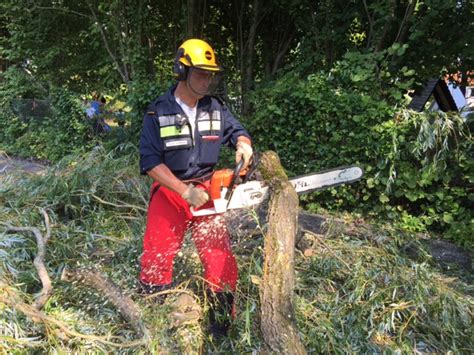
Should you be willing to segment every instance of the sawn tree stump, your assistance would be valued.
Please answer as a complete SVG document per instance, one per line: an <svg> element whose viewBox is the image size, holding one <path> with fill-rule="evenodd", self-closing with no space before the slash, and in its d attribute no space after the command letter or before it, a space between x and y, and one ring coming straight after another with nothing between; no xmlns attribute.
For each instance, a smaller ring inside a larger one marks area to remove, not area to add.
<svg viewBox="0 0 474 355"><path fill-rule="evenodd" d="M277 154L268 150L262 156L259 169L264 179L270 188L270 197L268 211L268 221L267 232L264 238L264 261L263 278L260 289L261 307L261 329L266 347L269 352L288 354L307 354L300 340L294 318L293 303L293 293L295 281L294 264L295 239L298 225L298 197L281 165Z"/></svg>

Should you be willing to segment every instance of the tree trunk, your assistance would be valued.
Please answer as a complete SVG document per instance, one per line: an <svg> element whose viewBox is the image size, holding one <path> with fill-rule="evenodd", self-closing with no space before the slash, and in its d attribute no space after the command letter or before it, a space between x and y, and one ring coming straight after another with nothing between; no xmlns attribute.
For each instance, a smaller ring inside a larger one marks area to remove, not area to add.
<svg viewBox="0 0 474 355"><path fill-rule="evenodd" d="M260 0L254 0L252 7L252 17L246 43L243 46L243 58L241 70L241 77L242 105L241 112L243 116L247 116L251 110L251 106L249 98L249 94L252 88L254 79L255 46L257 34L257 29L260 19Z"/></svg>
<svg viewBox="0 0 474 355"><path fill-rule="evenodd" d="M186 8L187 13L186 34L187 38L193 38L194 36L194 27L195 7L195 1L193 0L188 0L186 1L187 5L187 10Z"/></svg>
<svg viewBox="0 0 474 355"><path fill-rule="evenodd" d="M265 256L262 285L260 290L261 308L261 329L265 344L269 352L288 354L307 354L299 338L295 323L292 300L295 281L294 268L294 256L295 240L298 222L298 198L283 169L276 153L272 152L265 152L261 158L260 169L265 180L269 184L271 191L268 214L268 227L264 242L265 246Z"/></svg>

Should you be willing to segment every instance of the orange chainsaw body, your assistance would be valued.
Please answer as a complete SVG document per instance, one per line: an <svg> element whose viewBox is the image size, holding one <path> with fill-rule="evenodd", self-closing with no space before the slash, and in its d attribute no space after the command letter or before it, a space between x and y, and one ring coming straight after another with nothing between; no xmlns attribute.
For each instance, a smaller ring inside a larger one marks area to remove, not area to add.
<svg viewBox="0 0 474 355"><path fill-rule="evenodd" d="M210 188L209 190L211 199L216 200L222 198L221 194L222 188L229 188L232 183L233 178L234 174L234 171L230 169L222 169L214 172L211 178ZM246 171L241 171L238 176L245 176Z"/></svg>

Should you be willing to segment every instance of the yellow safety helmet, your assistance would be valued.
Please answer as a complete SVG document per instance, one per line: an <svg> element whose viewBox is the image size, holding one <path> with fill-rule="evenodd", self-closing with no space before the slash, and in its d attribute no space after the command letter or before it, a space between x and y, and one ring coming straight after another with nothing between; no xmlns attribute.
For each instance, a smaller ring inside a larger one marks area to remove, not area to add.
<svg viewBox="0 0 474 355"><path fill-rule="evenodd" d="M185 80L187 74L186 67L191 68L196 68L209 71L218 72L222 71L221 67L217 63L214 51L208 43L199 39L188 39L178 49L173 69L173 73L177 74L178 80Z"/></svg>

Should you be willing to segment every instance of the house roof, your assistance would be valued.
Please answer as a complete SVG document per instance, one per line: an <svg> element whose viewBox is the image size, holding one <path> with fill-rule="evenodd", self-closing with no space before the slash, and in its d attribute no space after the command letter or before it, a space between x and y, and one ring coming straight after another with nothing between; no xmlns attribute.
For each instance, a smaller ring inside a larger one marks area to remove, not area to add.
<svg viewBox="0 0 474 355"><path fill-rule="evenodd" d="M445 112L450 111L457 111L459 110L451 93L446 82L442 79L436 78L428 80L428 81L421 90L416 92L412 100L408 106L410 108L417 111L422 111L424 107L429 99L432 94L436 102L441 110Z"/></svg>

